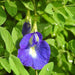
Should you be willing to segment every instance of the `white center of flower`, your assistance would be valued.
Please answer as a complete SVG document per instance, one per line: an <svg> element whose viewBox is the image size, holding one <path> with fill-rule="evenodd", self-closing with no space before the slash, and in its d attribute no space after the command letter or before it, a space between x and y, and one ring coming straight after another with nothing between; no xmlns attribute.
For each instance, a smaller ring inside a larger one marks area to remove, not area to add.
<svg viewBox="0 0 75 75"><path fill-rule="evenodd" d="M37 34L33 35L35 36L35 40L38 41L39 41L39 38Z"/></svg>
<svg viewBox="0 0 75 75"><path fill-rule="evenodd" d="M37 55L34 47L31 47L29 53L33 58L36 58Z"/></svg>

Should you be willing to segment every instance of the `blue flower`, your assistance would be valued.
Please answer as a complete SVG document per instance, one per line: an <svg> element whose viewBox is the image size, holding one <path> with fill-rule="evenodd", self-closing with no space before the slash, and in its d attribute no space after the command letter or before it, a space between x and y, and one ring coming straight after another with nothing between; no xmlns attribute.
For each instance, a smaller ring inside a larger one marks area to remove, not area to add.
<svg viewBox="0 0 75 75"><path fill-rule="evenodd" d="M31 29L31 26L29 22L25 22L23 26L22 31L23 36L26 34L30 33Z"/></svg>
<svg viewBox="0 0 75 75"><path fill-rule="evenodd" d="M34 68L34 69L38 69L39 70L43 68L45 64L46 65L49 61L50 55L50 47L46 41L42 40L42 36L41 33L37 32L33 32L35 33L30 33L25 35L22 39L20 43L20 49L18 49L18 57L24 66L28 66Z"/></svg>

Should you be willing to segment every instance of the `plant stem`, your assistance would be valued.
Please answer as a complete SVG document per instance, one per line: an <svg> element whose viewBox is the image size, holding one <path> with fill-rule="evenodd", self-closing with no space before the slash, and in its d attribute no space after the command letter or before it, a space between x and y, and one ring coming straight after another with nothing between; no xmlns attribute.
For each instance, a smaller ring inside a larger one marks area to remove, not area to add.
<svg viewBox="0 0 75 75"><path fill-rule="evenodd" d="M33 0L34 10L35 15L36 13L36 4L35 0Z"/></svg>
<svg viewBox="0 0 75 75"><path fill-rule="evenodd" d="M27 9L27 12L25 20L31 24L31 20L30 11L31 10Z"/></svg>
<svg viewBox="0 0 75 75"><path fill-rule="evenodd" d="M37 17L36 8L37 6L35 0L33 0L34 8L34 21L33 28L32 32L37 32Z"/></svg>
<svg viewBox="0 0 75 75"><path fill-rule="evenodd" d="M29 20L30 16L30 10L28 8L27 11L26 19Z"/></svg>
<svg viewBox="0 0 75 75"><path fill-rule="evenodd" d="M39 31L37 29L37 23L38 22L34 21L33 28L31 32L31 33Z"/></svg>
<svg viewBox="0 0 75 75"><path fill-rule="evenodd" d="M36 75L38 75L37 69L36 71L35 69Z"/></svg>

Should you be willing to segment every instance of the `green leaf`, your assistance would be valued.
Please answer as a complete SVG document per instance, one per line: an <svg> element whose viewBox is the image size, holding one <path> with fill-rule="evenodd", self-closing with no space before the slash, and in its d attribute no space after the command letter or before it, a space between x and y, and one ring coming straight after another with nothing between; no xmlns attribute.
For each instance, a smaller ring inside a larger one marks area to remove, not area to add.
<svg viewBox="0 0 75 75"><path fill-rule="evenodd" d="M65 74L62 70L58 69L61 71L57 72L53 72L52 75L65 75Z"/></svg>
<svg viewBox="0 0 75 75"><path fill-rule="evenodd" d="M65 19L63 15L57 13L57 16L60 22L64 23L65 21Z"/></svg>
<svg viewBox="0 0 75 75"><path fill-rule="evenodd" d="M53 14L53 9L52 11L53 5L50 3L46 6L45 11L45 12L49 14Z"/></svg>
<svg viewBox="0 0 75 75"><path fill-rule="evenodd" d="M30 75L28 73L20 61L19 58L15 57L14 55L10 55L9 60L11 69L13 70L16 75Z"/></svg>
<svg viewBox="0 0 75 75"><path fill-rule="evenodd" d="M9 17L9 20L8 18L4 24L5 28L10 32L11 32L16 23L16 21L14 20L12 21Z"/></svg>
<svg viewBox="0 0 75 75"><path fill-rule="evenodd" d="M67 52L67 59L69 63L73 63L73 57L70 52Z"/></svg>
<svg viewBox="0 0 75 75"><path fill-rule="evenodd" d="M70 63L66 60L66 56L64 52L62 55L61 53L62 65L62 69L65 71L70 71L71 69L72 64Z"/></svg>
<svg viewBox="0 0 75 75"><path fill-rule="evenodd" d="M51 33L52 27L49 23L41 23L37 25L38 31L42 33L44 39L46 37Z"/></svg>
<svg viewBox="0 0 75 75"><path fill-rule="evenodd" d="M54 24L55 22L52 17L51 17L42 11L37 11L38 14L42 15L43 18L48 22Z"/></svg>
<svg viewBox="0 0 75 75"><path fill-rule="evenodd" d="M55 40L53 39L49 39L45 40L48 44L55 46Z"/></svg>
<svg viewBox="0 0 75 75"><path fill-rule="evenodd" d="M36 75L35 71L36 70L30 67L29 70L29 74L32 75Z"/></svg>
<svg viewBox="0 0 75 75"><path fill-rule="evenodd" d="M57 22L54 26L53 24L51 36L54 37L58 35L56 34L58 34L63 30L64 26L62 25L58 25Z"/></svg>
<svg viewBox="0 0 75 75"><path fill-rule="evenodd" d="M4 10L3 11L2 7L0 7L0 25L2 25L6 20L6 14Z"/></svg>
<svg viewBox="0 0 75 75"><path fill-rule="evenodd" d="M65 75L64 70L63 72L62 68L60 68L56 65L55 64L54 69L52 73L52 75Z"/></svg>
<svg viewBox="0 0 75 75"><path fill-rule="evenodd" d="M16 27L21 31L22 31L22 27L25 21L24 19L22 20L18 22L17 21Z"/></svg>
<svg viewBox="0 0 75 75"><path fill-rule="evenodd" d="M16 27L14 27L12 31L12 39L15 45L17 45L20 41L20 40L23 36L21 31Z"/></svg>
<svg viewBox="0 0 75 75"><path fill-rule="evenodd" d="M64 16L60 13L55 12L54 14L53 12L53 18L56 22L57 24L62 25L65 21L65 20Z"/></svg>
<svg viewBox="0 0 75 75"><path fill-rule="evenodd" d="M75 15L75 7L69 7L68 5L67 9L71 11L70 12L74 15Z"/></svg>
<svg viewBox="0 0 75 75"><path fill-rule="evenodd" d="M56 36L58 37L56 39L58 47L62 47L64 50L65 46L65 39L63 35L61 34ZM62 39L61 40L61 38L62 38Z"/></svg>
<svg viewBox="0 0 75 75"><path fill-rule="evenodd" d="M23 4L20 0L16 0L17 9L20 11L25 11L25 6Z"/></svg>
<svg viewBox="0 0 75 75"><path fill-rule="evenodd" d="M72 75L75 75L75 65L73 63L71 70Z"/></svg>
<svg viewBox="0 0 75 75"><path fill-rule="evenodd" d="M54 18L49 17L47 14L43 14L42 17L48 22L54 24L56 22L52 19Z"/></svg>
<svg viewBox="0 0 75 75"><path fill-rule="evenodd" d="M56 23L60 25L60 22L58 16L57 18L57 13L55 11L53 14L53 19L54 19Z"/></svg>
<svg viewBox="0 0 75 75"><path fill-rule="evenodd" d="M75 26L69 25L65 25L65 28L73 33L74 37L75 35Z"/></svg>
<svg viewBox="0 0 75 75"><path fill-rule="evenodd" d="M58 48L54 46L50 45L51 53L52 56L55 57L58 55Z"/></svg>
<svg viewBox="0 0 75 75"><path fill-rule="evenodd" d="M1 64L8 73L11 73L10 65L9 64L7 60L8 59L3 58L0 58L0 62Z"/></svg>
<svg viewBox="0 0 75 75"><path fill-rule="evenodd" d="M4 69L3 68L0 62L0 70Z"/></svg>
<svg viewBox="0 0 75 75"><path fill-rule="evenodd" d="M57 12L62 15L63 15L66 20L68 18L68 14L62 6L60 9L59 7L59 11L57 8L56 12Z"/></svg>
<svg viewBox="0 0 75 75"><path fill-rule="evenodd" d="M69 48L75 55L75 40L71 40L70 42L69 40Z"/></svg>
<svg viewBox="0 0 75 75"><path fill-rule="evenodd" d="M70 18L70 17L66 20L65 25L72 25L72 27L75 23L75 19L74 21L73 18Z"/></svg>
<svg viewBox="0 0 75 75"><path fill-rule="evenodd" d="M52 27L49 23L39 23L37 26L39 32L43 32L45 30L49 28L53 28ZM51 29L50 30L51 32Z"/></svg>
<svg viewBox="0 0 75 75"><path fill-rule="evenodd" d="M6 47L6 50L10 53L12 53L15 47L13 43L12 38L9 32L5 29L1 27L0 28L0 34L5 43Z"/></svg>
<svg viewBox="0 0 75 75"><path fill-rule="evenodd" d="M72 11L67 8L67 7L64 7L65 10L72 19L73 15L71 12Z"/></svg>
<svg viewBox="0 0 75 75"><path fill-rule="evenodd" d="M62 1L62 0L58 1L53 1L52 4L54 7L58 8L63 6Z"/></svg>
<svg viewBox="0 0 75 75"><path fill-rule="evenodd" d="M50 45L51 53L51 54L54 58L55 57L58 55L58 51L56 46L55 45L55 40L53 39L46 39L48 40L44 40Z"/></svg>
<svg viewBox="0 0 75 75"><path fill-rule="evenodd" d="M5 1L5 7L7 11L9 14L10 15L13 17L14 16L17 14L17 7L15 3L11 1L7 1L9 0Z"/></svg>
<svg viewBox="0 0 75 75"><path fill-rule="evenodd" d="M70 0L64 0L64 4L65 4Z"/></svg>
<svg viewBox="0 0 75 75"><path fill-rule="evenodd" d="M39 74L40 75L51 75L54 65L53 61L52 63L51 61L50 63L46 64L42 69Z"/></svg>
<svg viewBox="0 0 75 75"><path fill-rule="evenodd" d="M22 19L22 14L20 13L18 13L15 17L16 20L19 21Z"/></svg>
<svg viewBox="0 0 75 75"><path fill-rule="evenodd" d="M26 8L33 11L34 10L34 6L32 2L31 1L29 2L22 2Z"/></svg>
<svg viewBox="0 0 75 75"><path fill-rule="evenodd" d="M51 28L50 27L52 26L50 26L43 31L42 32L43 38L46 38L50 33Z"/></svg>

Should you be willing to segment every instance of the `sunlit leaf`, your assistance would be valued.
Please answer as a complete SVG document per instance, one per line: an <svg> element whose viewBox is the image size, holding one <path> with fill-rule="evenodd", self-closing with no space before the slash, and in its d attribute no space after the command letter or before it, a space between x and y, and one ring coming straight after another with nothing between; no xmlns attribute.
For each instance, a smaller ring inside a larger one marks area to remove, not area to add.
<svg viewBox="0 0 75 75"><path fill-rule="evenodd" d="M28 73L20 61L16 56L12 55L9 57L10 66L12 70L13 70L16 75L30 75Z"/></svg>
<svg viewBox="0 0 75 75"><path fill-rule="evenodd" d="M49 14L53 14L53 10L52 9L53 5L51 3L47 5L45 9L45 12Z"/></svg>
<svg viewBox="0 0 75 75"><path fill-rule="evenodd" d="M12 18L14 16L17 14L17 7L15 3L11 1L7 1L9 0L5 1L5 5L6 9L10 16L11 14Z"/></svg>
<svg viewBox="0 0 75 75"><path fill-rule="evenodd" d="M13 52L15 47L13 43L12 38L9 32L5 29L1 27L0 28L0 34L5 43L6 47L6 50L10 53L12 53Z"/></svg>
<svg viewBox="0 0 75 75"><path fill-rule="evenodd" d="M6 20L6 14L2 7L0 7L0 25L2 25Z"/></svg>
<svg viewBox="0 0 75 75"><path fill-rule="evenodd" d="M8 73L12 72L11 71L10 65L9 64L7 60L8 59L2 58L0 58L0 62L1 64Z"/></svg>
<svg viewBox="0 0 75 75"><path fill-rule="evenodd" d="M23 36L20 30L16 27L14 27L12 31L12 39L15 45L17 45L17 43L19 43L21 38L23 37Z"/></svg>
<svg viewBox="0 0 75 75"><path fill-rule="evenodd" d="M54 65L54 64L55 63L51 62L49 63L43 67L39 74L40 75L51 75Z"/></svg>
<svg viewBox="0 0 75 75"><path fill-rule="evenodd" d="M33 11L34 10L34 6L32 2L31 1L29 2L22 2L27 9L28 7L28 9Z"/></svg>

